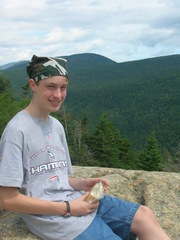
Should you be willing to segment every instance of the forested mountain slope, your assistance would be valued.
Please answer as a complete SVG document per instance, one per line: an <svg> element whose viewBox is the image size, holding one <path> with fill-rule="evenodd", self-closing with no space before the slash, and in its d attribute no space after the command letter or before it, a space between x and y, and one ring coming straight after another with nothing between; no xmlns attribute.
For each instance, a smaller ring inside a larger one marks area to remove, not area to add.
<svg viewBox="0 0 180 240"><path fill-rule="evenodd" d="M142 147L148 135L154 130L161 148L167 147L171 149L179 144L180 128L180 55L167 56L123 63L117 63L105 57L95 54L79 54L65 57L68 61L68 66L70 78L67 99L65 104L67 112L74 113L74 118L80 118L85 111L87 113L89 121L92 123L92 127L97 122L97 118L104 112L108 112L110 118L119 130L121 135L128 138L132 142L133 148L138 149ZM28 78L25 70L26 62L20 62L9 68L2 71L10 80L17 96L22 93L21 87L28 83Z"/></svg>

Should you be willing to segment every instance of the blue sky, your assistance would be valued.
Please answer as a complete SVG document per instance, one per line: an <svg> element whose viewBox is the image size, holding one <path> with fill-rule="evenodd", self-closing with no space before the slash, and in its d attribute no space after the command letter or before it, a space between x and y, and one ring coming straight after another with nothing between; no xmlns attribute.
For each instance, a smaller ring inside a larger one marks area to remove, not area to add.
<svg viewBox="0 0 180 240"><path fill-rule="evenodd" d="M118 62L123 62L175 54L180 54L180 0L148 0L150 1L139 0L67 0L0 0L0 30L1 34L0 43L0 66L7 63L23 60L30 60L33 54L44 56L63 56L86 52L99 54Z"/></svg>

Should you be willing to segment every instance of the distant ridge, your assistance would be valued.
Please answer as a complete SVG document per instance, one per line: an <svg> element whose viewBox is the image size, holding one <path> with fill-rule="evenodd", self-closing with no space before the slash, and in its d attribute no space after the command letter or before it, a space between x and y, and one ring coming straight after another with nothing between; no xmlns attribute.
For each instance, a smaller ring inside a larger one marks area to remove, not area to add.
<svg viewBox="0 0 180 240"><path fill-rule="evenodd" d="M4 70L9 68L13 66L15 63L16 62L13 62L5 64L1 66L0 65L0 70Z"/></svg>
<svg viewBox="0 0 180 240"><path fill-rule="evenodd" d="M147 137L153 131L157 132L155 133L161 148L173 149L177 147L180 141L180 55L172 55L120 63L114 61L101 55L90 53L83 54L76 54L69 56L61 56L68 60L68 70L70 78L69 82L67 98L65 102L66 111L72 113L74 118L79 119L85 111L86 112L92 128L97 122L99 116L104 112L108 112L110 119L119 130L122 137L127 137L132 143L133 148L138 149L144 146ZM26 71L26 66L29 61L23 61L15 64L7 69L2 70L2 73L7 76L11 83L17 97L22 96L22 88L28 81L28 77Z"/></svg>
<svg viewBox="0 0 180 240"><path fill-rule="evenodd" d="M115 64L116 62L108 58L101 55L96 54L92 53L83 53L81 54L76 54L68 56L64 56L65 60L66 58L68 62L68 68L70 68L72 70L86 69L97 67L97 68L104 65L108 65Z"/></svg>

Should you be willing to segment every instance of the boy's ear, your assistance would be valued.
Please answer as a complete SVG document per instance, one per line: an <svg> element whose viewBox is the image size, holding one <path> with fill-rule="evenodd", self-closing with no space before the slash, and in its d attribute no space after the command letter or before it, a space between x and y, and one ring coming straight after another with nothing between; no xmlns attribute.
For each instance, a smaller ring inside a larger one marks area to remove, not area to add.
<svg viewBox="0 0 180 240"><path fill-rule="evenodd" d="M33 91L34 93L36 84L35 81L32 79L29 80L29 84L30 86L32 91Z"/></svg>

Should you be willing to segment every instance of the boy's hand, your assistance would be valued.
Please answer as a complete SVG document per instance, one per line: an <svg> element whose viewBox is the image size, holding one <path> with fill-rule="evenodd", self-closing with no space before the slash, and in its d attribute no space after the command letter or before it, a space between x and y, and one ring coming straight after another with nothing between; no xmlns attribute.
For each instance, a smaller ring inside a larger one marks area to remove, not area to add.
<svg viewBox="0 0 180 240"><path fill-rule="evenodd" d="M85 182L84 189L82 190L86 191L90 191L93 186L97 183L101 181L103 182L104 187L104 191L106 191L108 186L109 186L109 183L107 181L100 178L88 178L90 179L86 179Z"/></svg>
<svg viewBox="0 0 180 240"><path fill-rule="evenodd" d="M70 202L69 201L71 211L71 215L74 216L82 216L92 213L90 212L94 212L97 209L99 205L99 201L95 203L87 203L87 202L83 200L88 197L89 193L90 192L86 192L83 196L77 199Z"/></svg>

